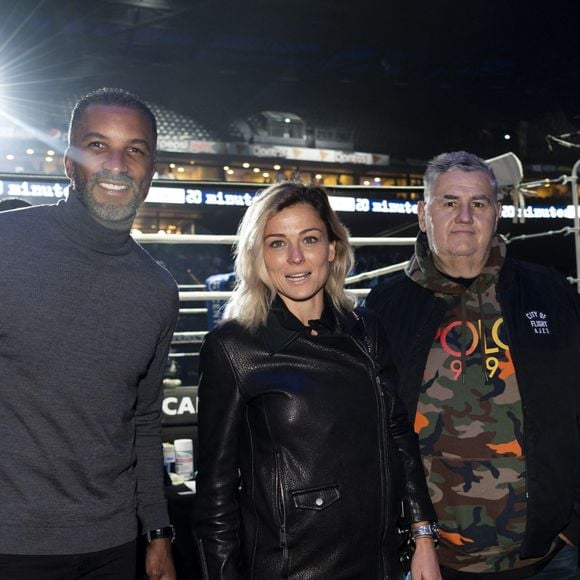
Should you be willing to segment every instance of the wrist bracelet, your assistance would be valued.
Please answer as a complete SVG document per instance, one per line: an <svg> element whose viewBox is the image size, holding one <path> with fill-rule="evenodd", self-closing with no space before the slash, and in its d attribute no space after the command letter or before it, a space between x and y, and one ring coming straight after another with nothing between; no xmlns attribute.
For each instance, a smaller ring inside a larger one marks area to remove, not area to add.
<svg viewBox="0 0 580 580"><path fill-rule="evenodd" d="M156 539L162 539L166 538L173 542L175 538L175 530L174 526L170 525L170 526L165 527L147 531L145 534L148 543Z"/></svg>
<svg viewBox="0 0 580 580"><path fill-rule="evenodd" d="M431 537L437 547L440 537L438 524L435 522L431 522L429 523L420 525L415 527L411 527L411 531L410 529L412 540L414 541L419 537Z"/></svg>

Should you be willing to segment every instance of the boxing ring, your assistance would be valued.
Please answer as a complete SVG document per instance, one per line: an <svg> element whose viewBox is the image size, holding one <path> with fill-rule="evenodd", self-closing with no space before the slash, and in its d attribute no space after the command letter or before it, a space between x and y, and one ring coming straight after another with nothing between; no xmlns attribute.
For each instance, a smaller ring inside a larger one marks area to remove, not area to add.
<svg viewBox="0 0 580 580"><path fill-rule="evenodd" d="M575 284L577 291L580 295L580 221L578 191L578 174L580 170L580 159L574 165L570 176L564 175L558 178L524 183L521 162L512 152L488 160L497 176L499 186L505 198L511 198L512 206L504 206L503 218L510 214L514 223L523 222L526 198L535 195L534 189L550 183L570 184L571 188L573 208L573 226L559 229L510 237L508 233L504 238L507 244L517 241L541 237L573 234L575 249L576 273L575 277L568 277L569 282ZM233 292L224 290L208 290L204 284L179 285L180 316L208 315L208 308L191 304L225 302ZM237 240L237 235L181 234L169 234L162 233L152 234L134 233L133 238L138 242L145 245L149 244L234 245ZM349 286L402 270L406 267L408 261L401 262L349 276L345 281L348 291L361 301L369 294L371 288L348 288ZM199 345L209 330L176 331L173 338L170 359L198 356L198 352L175 352L174 347L186 345ZM350 242L354 248L365 246L414 246L416 237L351 237Z"/></svg>
<svg viewBox="0 0 580 580"><path fill-rule="evenodd" d="M161 234L133 234L133 239L142 244L192 244L196 245L213 244L232 245L238 240L236 235L178 234L171 235ZM179 285L179 303L190 302L225 301L232 295L232 291L212 291L205 289L205 285ZM376 246L413 246L415 242L415 237L350 237L350 243L355 247L375 245ZM408 261L398 263L354 275L346 278L345 282L347 286L404 269ZM201 342L207 331L175 331L172 345L196 344ZM207 314L207 308L198 308L184 307L179 310L180 315ZM356 288L348 291L360 300L364 299L370 292L370 288ZM186 356L197 356L198 353L181 353L171 352L169 358L180 358Z"/></svg>
<svg viewBox="0 0 580 580"><path fill-rule="evenodd" d="M142 244L218 244L233 245L237 240L237 236L231 235L177 234L173 235L159 234L135 234L133 239ZM577 181L572 180L576 213L573 227L568 227L555 231L550 230L542 233L530 234L508 238L505 242L510 243L514 241L561 234L566 235L573 233L575 237L577 276L568 280L575 283L580 294L580 280L578 276L580 269L580 231L579 227ZM232 291L211 291L206 289L204 285L180 285L179 290L179 303L218 301L225 301L232 295ZM413 246L415 242L415 237L353 237L349 240L354 247L367 246ZM347 277L345 281L346 286L372 279L402 270L407 266L408 260ZM201 343L208 330L202 331L180 331L174 333L173 345L196 344ZM201 307L182 307L179 315L207 314L207 308ZM350 288L349 292L362 301L368 294L371 288ZM197 356L198 353L182 353L172 352L169 357L176 358L187 356ZM576 172L580 167L580 161L575 168Z"/></svg>

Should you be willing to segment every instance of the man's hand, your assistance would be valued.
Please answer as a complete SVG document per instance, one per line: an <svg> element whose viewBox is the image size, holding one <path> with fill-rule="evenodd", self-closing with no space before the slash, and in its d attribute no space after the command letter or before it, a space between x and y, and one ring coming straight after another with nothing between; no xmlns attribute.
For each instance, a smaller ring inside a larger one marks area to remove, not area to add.
<svg viewBox="0 0 580 580"><path fill-rule="evenodd" d="M429 537L418 537L415 541L415 549L411 563L411 574L413 580L441 580L442 578L440 571L438 559L436 553L433 539Z"/></svg>
<svg viewBox="0 0 580 580"><path fill-rule="evenodd" d="M176 580L176 574L172 558L171 543L169 539L165 538L152 540L148 545L146 551L146 556L145 569L148 576L149 580Z"/></svg>

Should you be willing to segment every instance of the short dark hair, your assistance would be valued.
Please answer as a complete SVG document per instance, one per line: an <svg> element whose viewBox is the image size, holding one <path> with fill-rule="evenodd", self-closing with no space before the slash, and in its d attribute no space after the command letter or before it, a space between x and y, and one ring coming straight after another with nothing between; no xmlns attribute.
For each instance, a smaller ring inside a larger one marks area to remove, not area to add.
<svg viewBox="0 0 580 580"><path fill-rule="evenodd" d="M31 203L23 199L17 198L6 198L0 201L0 212L19 208L28 207L32 205Z"/></svg>
<svg viewBox="0 0 580 580"><path fill-rule="evenodd" d="M496 177L492 169L485 160L474 154L464 151L454 151L438 155L429 161L424 176L424 199L426 200L430 194L433 187L440 175L452 170L459 170L469 172L479 171L485 174L488 178L497 199L498 186Z"/></svg>
<svg viewBox="0 0 580 580"><path fill-rule="evenodd" d="M137 111L141 112L147 117L150 122L154 137L155 144L157 140L157 120L151 108L138 96L125 90L118 88L103 87L87 94L78 100L72 111L69 125L68 138L70 145L73 130L78 125L83 114L87 108L93 105L109 105L125 107Z"/></svg>

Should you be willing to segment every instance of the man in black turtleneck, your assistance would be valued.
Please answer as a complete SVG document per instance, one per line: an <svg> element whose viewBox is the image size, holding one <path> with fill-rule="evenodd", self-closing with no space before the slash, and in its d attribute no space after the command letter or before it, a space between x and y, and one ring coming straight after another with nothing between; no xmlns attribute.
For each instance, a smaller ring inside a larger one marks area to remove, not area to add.
<svg viewBox="0 0 580 580"><path fill-rule="evenodd" d="M393 359L398 368L400 393L415 423L432 498L441 528L440 558L444 580L514 580L522 578L571 580L579 578L576 547L580 536L580 486L576 483L580 469L579 432L580 404L580 311L569 284L554 270L508 258L504 241L495 232L501 211L495 175L485 161L464 151L439 155L429 163L425 176L425 196L418 209L420 231L408 269L377 286L367 297L367 306L377 311L391 340Z"/></svg>
<svg viewBox="0 0 580 580"><path fill-rule="evenodd" d="M146 197L153 173L157 133L155 118L150 109L136 97L119 89L100 89L79 100L72 114L65 165L71 184L67 201L0 213L0 533L0 578L36 580L91 579L131 580L135 575L138 520L148 537L146 571L151 579L175 580L171 557L169 524L162 480L161 381L179 308L176 282L129 235L137 210Z"/></svg>

